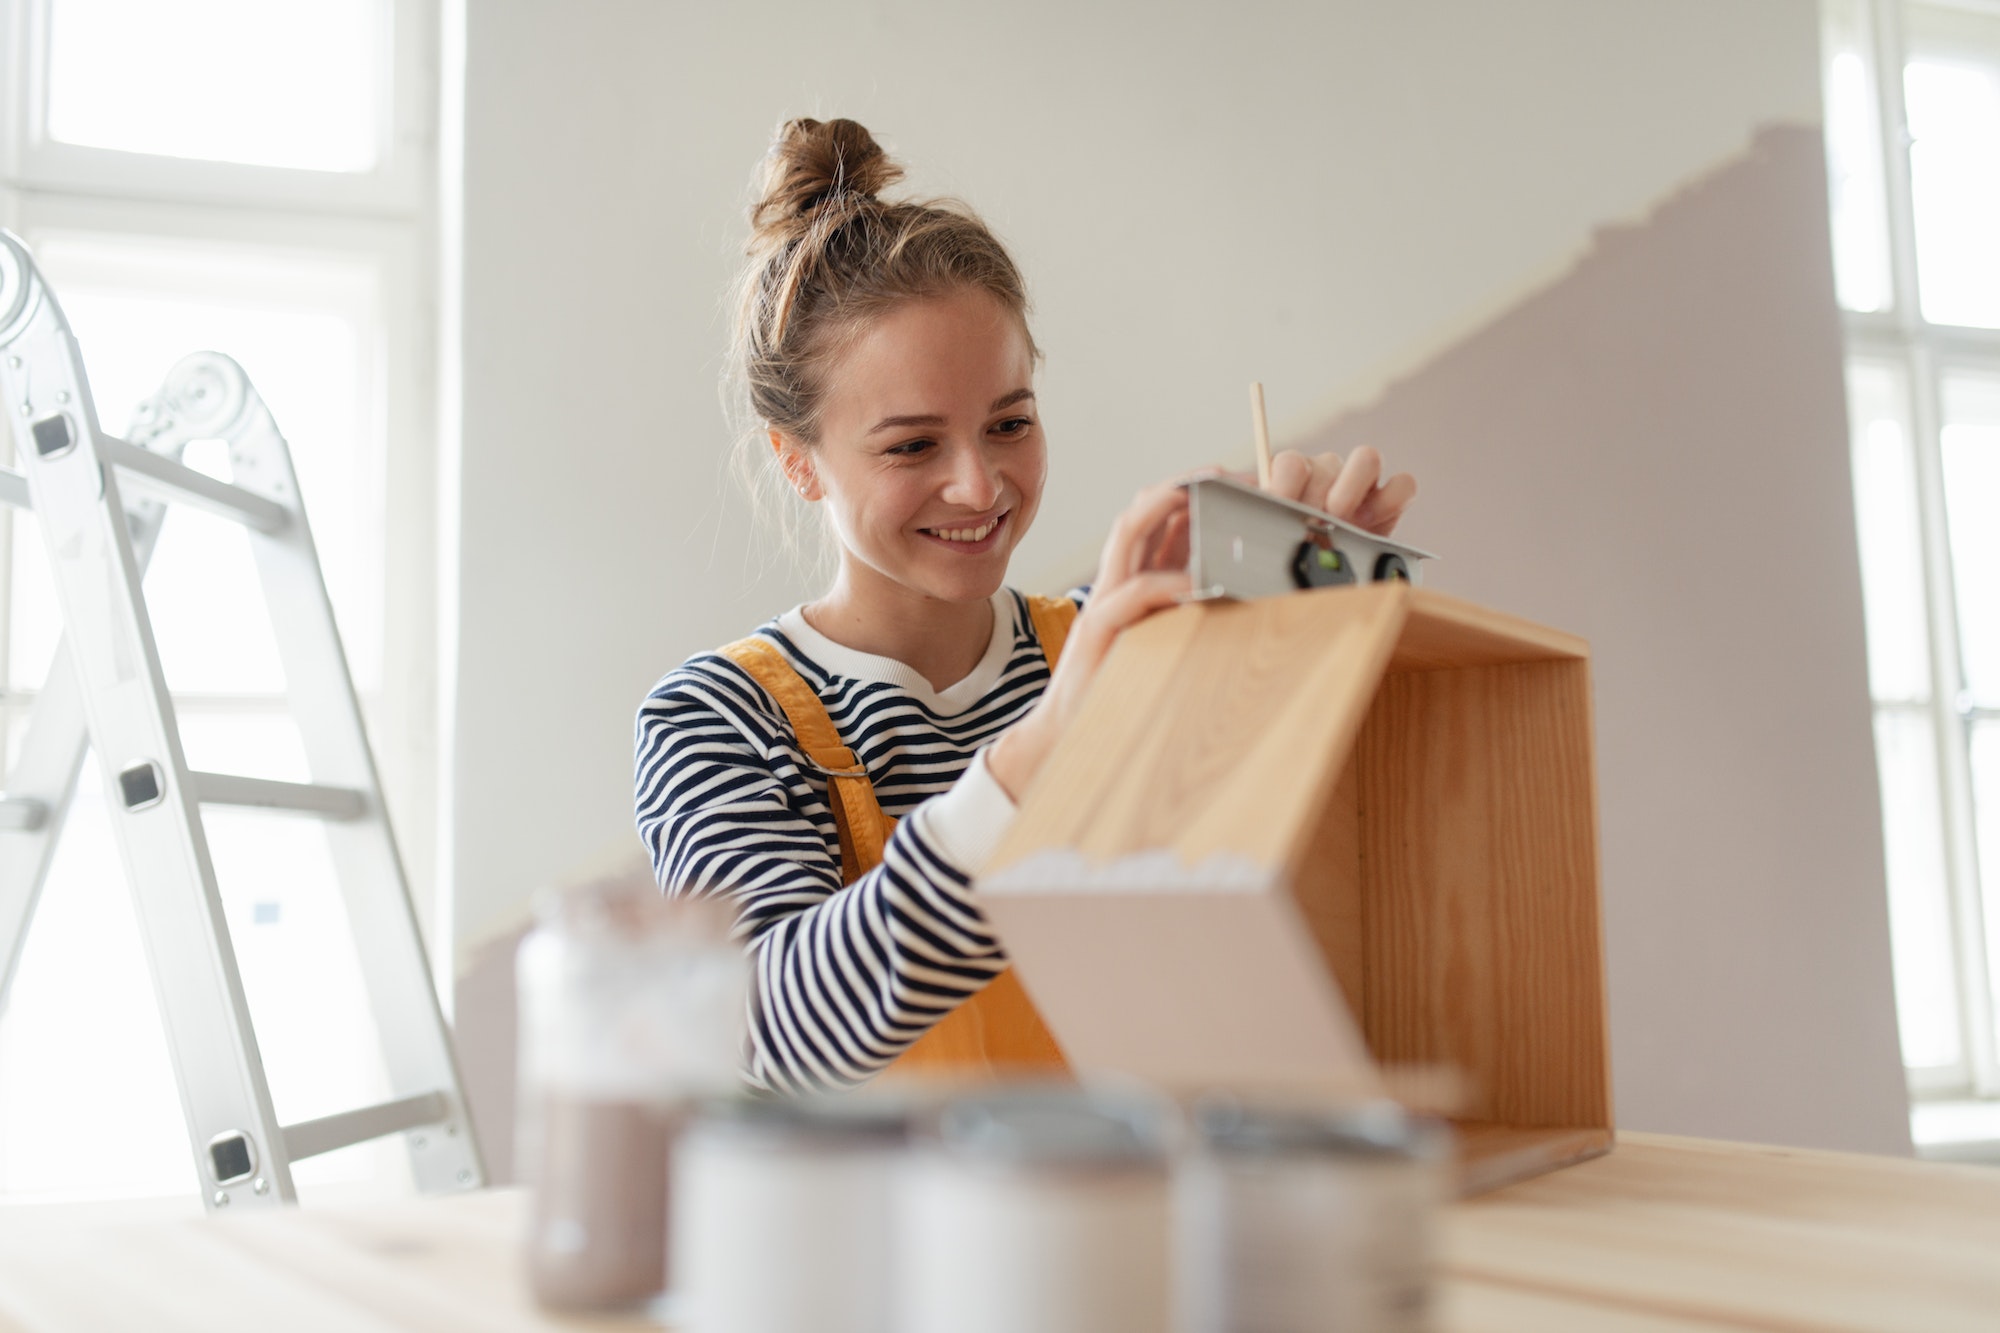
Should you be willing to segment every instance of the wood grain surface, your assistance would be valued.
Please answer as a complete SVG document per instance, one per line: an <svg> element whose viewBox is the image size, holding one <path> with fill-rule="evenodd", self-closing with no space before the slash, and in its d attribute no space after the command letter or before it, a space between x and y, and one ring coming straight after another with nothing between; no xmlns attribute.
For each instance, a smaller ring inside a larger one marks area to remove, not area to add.
<svg viewBox="0 0 2000 1333"><path fill-rule="evenodd" d="M1617 1153L1456 1205L1447 1214L1444 1252L1446 1329L1723 1328L1788 1333L1953 1333L2000 1328L2000 1169L1622 1133ZM1519 1323L1509 1300L1489 1301L1496 1292L1548 1303L1566 1319Z"/></svg>
<svg viewBox="0 0 2000 1333"><path fill-rule="evenodd" d="M1335 1064L1345 1026L1358 1025L1373 1063L1449 1069L1461 1076L1468 1119L1537 1133L1534 1152L1487 1132L1467 1136L1472 1152L1496 1155L1466 1178L1486 1185L1577 1159L1574 1144L1607 1145L1611 1114L1598 881L1595 781L1587 645L1573 636L1400 583L1178 607L1123 635L1076 722L1035 784L979 888L1028 992L1080 1069L1124 1073L1180 1089L1246 1079L1256 1087L1333 1086L1354 1076ZM1295 920L1311 938L1304 976L1268 930ZM1088 883L1078 866L1121 870L1123 889ZM1270 895L1289 896L1296 916L1271 915ZM1307 1023L1316 1004L1347 1011ZM1107 1014L1105 995L1128 1001Z"/></svg>
<svg viewBox="0 0 2000 1333"><path fill-rule="evenodd" d="M1441 1333L1687 1333L1691 1330L1757 1330L1772 1333L1991 1333L2000 1309L2000 1170L1625 1133L1615 1154L1448 1207L1443 1215L1437 1327ZM512 1189L360 1207L304 1208L229 1216L108 1220L27 1205L0 1207L0 1329L8 1333L232 1333L239 1329L315 1333L433 1333L662 1328L646 1318L562 1319L536 1310L528 1295L517 1254L529 1198Z"/></svg>
<svg viewBox="0 0 2000 1333"><path fill-rule="evenodd" d="M1377 1060L1455 1066L1467 1074L1470 1117L1524 1126L1610 1126L1609 1075L1599 915L1587 663L1571 659L1388 674L1374 703L1354 758L1360 781L1366 996L1359 1019Z"/></svg>
<svg viewBox="0 0 2000 1333"><path fill-rule="evenodd" d="M993 872L1048 847L1073 848L1100 859L1168 847L1190 866L1221 850L1272 866L1283 862L1329 798L1410 607L1403 585L1381 585L1243 602L1201 602L1155 616L1121 636L1076 720L1027 794L1017 818L986 869Z"/></svg>
<svg viewBox="0 0 2000 1333"><path fill-rule="evenodd" d="M1414 614L1398 640L1392 670L1415 671L1554 659L1578 659L1588 657L1588 643L1577 636L1430 590L1409 588L1407 592Z"/></svg>

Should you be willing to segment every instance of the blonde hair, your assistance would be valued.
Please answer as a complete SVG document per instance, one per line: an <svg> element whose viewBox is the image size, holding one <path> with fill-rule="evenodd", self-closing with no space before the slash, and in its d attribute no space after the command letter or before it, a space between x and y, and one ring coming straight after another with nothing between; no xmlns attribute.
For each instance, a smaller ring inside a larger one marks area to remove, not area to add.
<svg viewBox="0 0 2000 1333"><path fill-rule="evenodd" d="M742 275L729 372L743 420L737 462L767 519L789 493L771 459L766 434L774 429L806 445L817 444L828 373L855 337L884 312L905 301L938 297L969 289L985 291L1018 321L1033 357L1040 358L1027 325L1028 299L1021 275L1002 244L970 208L954 200L883 201L879 194L904 175L867 130L855 121L800 119L783 123L763 161L758 199L750 210L749 262Z"/></svg>

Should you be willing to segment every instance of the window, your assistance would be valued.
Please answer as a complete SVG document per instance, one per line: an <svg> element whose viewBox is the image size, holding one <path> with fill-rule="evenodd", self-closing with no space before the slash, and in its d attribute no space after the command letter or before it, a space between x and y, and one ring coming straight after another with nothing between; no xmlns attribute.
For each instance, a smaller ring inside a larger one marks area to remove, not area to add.
<svg viewBox="0 0 2000 1333"><path fill-rule="evenodd" d="M1852 452L1884 823L1898 1009L1904 1057L1921 1127L1925 1102L2000 1098L2000 695L2000 312L2000 4L1824 0L1826 118L1837 294L1845 311Z"/></svg>
<svg viewBox="0 0 2000 1333"><path fill-rule="evenodd" d="M241 361L290 444L422 920L436 921L429 885L432 792L434 397L430 317L435 220L436 8L427 0L319 0L303 7L252 0L0 0L0 222L27 240L78 333L102 424L115 433L182 354L212 347ZM60 843L0 1028L0 1198L195 1191L195 1178L143 949L91 760ZM349 1109L387 1091L322 828L289 816L211 809L204 818L277 1109L286 1122ZM242 531L180 507L167 521L145 587L192 767L304 781L304 761ZM61 630L34 518L0 506L0 758L12 761ZM400 1143L389 1139L298 1164L300 1188L405 1178ZM185 461L220 472L228 463L196 443ZM0 463L14 447L0 427Z"/></svg>

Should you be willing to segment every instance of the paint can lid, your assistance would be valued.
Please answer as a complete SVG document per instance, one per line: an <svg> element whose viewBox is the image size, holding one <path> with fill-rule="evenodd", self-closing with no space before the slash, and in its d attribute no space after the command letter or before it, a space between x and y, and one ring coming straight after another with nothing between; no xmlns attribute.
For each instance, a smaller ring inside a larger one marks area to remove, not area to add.
<svg viewBox="0 0 2000 1333"><path fill-rule="evenodd" d="M1253 1156L1320 1155L1435 1161L1449 1157L1451 1142L1449 1127L1440 1120L1411 1114L1393 1102L1383 1101L1340 1107L1265 1106L1246 1103L1233 1097L1209 1097L1196 1105L1192 1117L1195 1136L1206 1148L1219 1154Z"/></svg>
<svg viewBox="0 0 2000 1333"><path fill-rule="evenodd" d="M744 1096L709 1100L699 1107L689 1132L761 1147L836 1151L854 1149L896 1149L909 1139L910 1112L905 1102L884 1098L818 1096L795 1099Z"/></svg>
<svg viewBox="0 0 2000 1333"><path fill-rule="evenodd" d="M1172 1107L1162 1099L1140 1092L1062 1087L1011 1090L957 1099L943 1107L933 1121L932 1135L945 1154L964 1160L1026 1168L1081 1169L1152 1166L1164 1163L1171 1144L1174 1119Z"/></svg>

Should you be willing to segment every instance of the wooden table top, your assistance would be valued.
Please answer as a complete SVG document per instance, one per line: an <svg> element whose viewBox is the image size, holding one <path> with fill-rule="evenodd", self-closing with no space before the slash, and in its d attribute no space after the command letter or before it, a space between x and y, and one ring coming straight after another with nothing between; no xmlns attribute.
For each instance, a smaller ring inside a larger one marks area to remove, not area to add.
<svg viewBox="0 0 2000 1333"><path fill-rule="evenodd" d="M1675 1330L1922 1330L2000 1330L2000 1170L1626 1133L1612 1155L1452 1206L1444 1224L1440 1333L1668 1333ZM0 1209L0 1330L143 1330L147 1333L275 1328L290 1333L385 1331L616 1329L656 1327L636 1319L560 1320L533 1308L516 1259L527 1194L503 1189L366 1207L326 1207L203 1217L82 1221L26 1206Z"/></svg>

